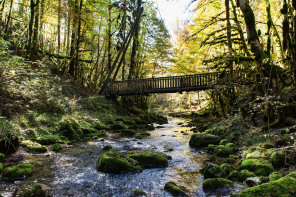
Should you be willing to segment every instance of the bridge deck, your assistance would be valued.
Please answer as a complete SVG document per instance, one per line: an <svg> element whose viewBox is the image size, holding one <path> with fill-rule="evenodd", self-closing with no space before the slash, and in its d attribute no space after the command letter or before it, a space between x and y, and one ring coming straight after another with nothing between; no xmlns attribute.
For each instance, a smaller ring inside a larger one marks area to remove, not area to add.
<svg viewBox="0 0 296 197"><path fill-rule="evenodd" d="M191 91L211 89L216 85L233 85L240 84L246 81L246 75L239 71L233 71L232 75L228 72L224 72L222 73L218 72L189 75L180 76L162 77L154 78L138 79L119 81L115 81L109 84L104 93L109 96L116 96L131 95L140 94L163 93L170 93L187 91Z"/></svg>

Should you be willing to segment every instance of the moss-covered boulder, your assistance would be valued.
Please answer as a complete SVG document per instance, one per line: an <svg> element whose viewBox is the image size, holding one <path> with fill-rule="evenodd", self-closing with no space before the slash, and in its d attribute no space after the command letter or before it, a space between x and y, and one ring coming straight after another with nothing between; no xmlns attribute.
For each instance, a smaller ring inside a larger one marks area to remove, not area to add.
<svg viewBox="0 0 296 197"><path fill-rule="evenodd" d="M34 166L30 164L18 164L18 165L10 167L4 168L2 176L3 177L6 179L17 179L27 177L32 175L33 174Z"/></svg>
<svg viewBox="0 0 296 197"><path fill-rule="evenodd" d="M214 149L214 153L218 156L223 157L228 157L230 155L235 153L236 149L233 147L227 147L223 145L218 145L220 146L216 146Z"/></svg>
<svg viewBox="0 0 296 197"><path fill-rule="evenodd" d="M245 161L244 159L240 165L240 169L246 169L255 173L255 175L260 176L267 176L273 172L274 170L274 169L271 163L270 164L267 160L261 159L246 159Z"/></svg>
<svg viewBox="0 0 296 197"><path fill-rule="evenodd" d="M232 186L234 185L233 181L227 179L221 178L208 178L203 181L203 187L204 191L206 191L210 190L223 188L227 186Z"/></svg>
<svg viewBox="0 0 296 197"><path fill-rule="evenodd" d="M224 146L229 143L230 143L229 140L225 139L224 139L220 141L219 144L220 145L224 145Z"/></svg>
<svg viewBox="0 0 296 197"><path fill-rule="evenodd" d="M0 161L3 161L6 156L4 155L6 154L0 153Z"/></svg>
<svg viewBox="0 0 296 197"><path fill-rule="evenodd" d="M291 159L285 155L283 151L277 151L279 152L274 152L271 156L271 158L272 164L274 168L280 168L284 167L287 163L291 162Z"/></svg>
<svg viewBox="0 0 296 197"><path fill-rule="evenodd" d="M244 169L245 170L241 170L240 173L240 177L242 180L246 180L248 178L252 177L256 177L256 175L252 172L248 170Z"/></svg>
<svg viewBox="0 0 296 197"><path fill-rule="evenodd" d="M232 197L254 197L271 196L284 197L295 196L296 190L296 174L295 172L288 175L277 180L266 183L253 187L244 190L236 194L233 194Z"/></svg>
<svg viewBox="0 0 296 197"><path fill-rule="evenodd" d="M126 157L124 154L119 152L115 149L110 149L110 150L100 155L100 156L97 161L96 168L99 171L103 172L116 174L123 173L133 173L140 172L143 170L142 169L137 161L131 158Z"/></svg>
<svg viewBox="0 0 296 197"><path fill-rule="evenodd" d="M62 150L62 146L59 144L57 143L52 145L51 144L50 148L52 151L57 152L61 150Z"/></svg>
<svg viewBox="0 0 296 197"><path fill-rule="evenodd" d="M207 165L200 171L203 173L205 179L210 178L214 178L225 177L226 175L224 171L217 165L209 163L205 164Z"/></svg>
<svg viewBox="0 0 296 197"><path fill-rule="evenodd" d="M174 182L167 182L164 187L164 189L170 193L174 196L189 196L188 194L188 190L183 186L178 185Z"/></svg>
<svg viewBox="0 0 296 197"><path fill-rule="evenodd" d="M224 146L227 147L235 147L235 144L233 143L228 143Z"/></svg>
<svg viewBox="0 0 296 197"><path fill-rule="evenodd" d="M220 168L220 169L228 174L230 174L234 169L235 171L235 168L229 164L225 163L221 165Z"/></svg>
<svg viewBox="0 0 296 197"><path fill-rule="evenodd" d="M228 179L236 182L240 182L243 181L241 177L241 173L237 170L234 170L229 174Z"/></svg>
<svg viewBox="0 0 296 197"><path fill-rule="evenodd" d="M69 140L73 140L75 141L81 139L83 136L83 132L78 122L73 119L67 119L60 123L59 128L59 133L64 136L68 138Z"/></svg>
<svg viewBox="0 0 296 197"><path fill-rule="evenodd" d="M3 166L1 162L0 164L0 174L2 172L3 168Z"/></svg>
<svg viewBox="0 0 296 197"><path fill-rule="evenodd" d="M192 147L200 148L201 147L205 147L209 145L209 144L213 144L215 145L219 143L220 141L220 137L214 135L202 133L197 133L199 134L193 134L190 139L189 144Z"/></svg>
<svg viewBox="0 0 296 197"><path fill-rule="evenodd" d="M131 137L135 135L136 134L135 131L128 129L124 129L120 131L120 135L123 137Z"/></svg>
<svg viewBox="0 0 296 197"><path fill-rule="evenodd" d="M48 135L46 136L42 136L37 138L36 141L37 142L42 145L47 145L54 144L60 141L59 137L56 135Z"/></svg>
<svg viewBox="0 0 296 197"><path fill-rule="evenodd" d="M25 191L22 196L25 197L44 197L46 196L45 193L42 188L41 185L35 185L32 189Z"/></svg>
<svg viewBox="0 0 296 197"><path fill-rule="evenodd" d="M132 196L137 197L147 196L147 194L145 192L138 188L136 188L135 192L134 190L134 195Z"/></svg>
<svg viewBox="0 0 296 197"><path fill-rule="evenodd" d="M126 125L121 121L118 121L114 122L114 123L111 127L111 129L117 131L125 129L128 129L128 126Z"/></svg>
<svg viewBox="0 0 296 197"><path fill-rule="evenodd" d="M47 151L47 148L44 146L36 142L35 142L28 140L24 140L26 141L22 141L22 143L21 143L24 148L27 152L39 153L43 153Z"/></svg>
<svg viewBox="0 0 296 197"><path fill-rule="evenodd" d="M275 172L271 173L268 177L270 181L274 181L279 179L283 177L284 176L280 173L278 172Z"/></svg>
<svg viewBox="0 0 296 197"><path fill-rule="evenodd" d="M168 162L167 155L161 152L153 150L141 150L139 151L133 151L129 153L128 158L134 159L135 160L144 168L164 168L168 166Z"/></svg>

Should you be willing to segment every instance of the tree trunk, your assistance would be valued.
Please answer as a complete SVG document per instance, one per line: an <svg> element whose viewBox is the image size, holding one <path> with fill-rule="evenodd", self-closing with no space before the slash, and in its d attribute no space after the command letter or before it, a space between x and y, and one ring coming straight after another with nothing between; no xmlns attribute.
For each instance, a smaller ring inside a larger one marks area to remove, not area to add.
<svg viewBox="0 0 296 197"><path fill-rule="evenodd" d="M75 58L76 58L75 63L75 72L77 76L78 65L79 51L80 40L81 26L81 20L82 14L81 16L82 12L81 12L82 10L83 0L80 0L80 5L78 13L78 20L77 35L76 47L76 51Z"/></svg>
<svg viewBox="0 0 296 197"><path fill-rule="evenodd" d="M3 13L5 6L5 1L7 0L2 0L0 4L1 4L0 15L0 25L4 24L2 22ZM1 36L1 35L0 34L0 36Z"/></svg>
<svg viewBox="0 0 296 197"><path fill-rule="evenodd" d="M61 43L60 45L61 39L61 34L60 36L61 32L60 34L61 24L61 0L58 0L58 24L57 28L58 34L58 50L57 54L61 53L60 52L60 51Z"/></svg>
<svg viewBox="0 0 296 197"><path fill-rule="evenodd" d="M7 39L8 37L8 29L11 17L11 15L13 4L13 0L11 0L9 13L8 16L6 24L4 34L5 32L5 34L4 38Z"/></svg>
<svg viewBox="0 0 296 197"><path fill-rule="evenodd" d="M232 46L231 33L231 28L230 17L229 0L225 0L226 14L227 31L227 40L228 48L230 59L234 59L232 58L233 54L232 54L233 52ZM229 64L230 70L232 75L233 69L233 63L232 60Z"/></svg>
<svg viewBox="0 0 296 197"><path fill-rule="evenodd" d="M76 61L75 54L77 53L75 53L77 49L76 50L77 34L77 14L78 16L77 12L79 7L78 2L78 0L75 0L74 5L74 12L72 28L71 45L70 53L70 57L72 57L69 64L69 72L70 76L75 77L75 67L76 63L74 62Z"/></svg>
<svg viewBox="0 0 296 197"><path fill-rule="evenodd" d="M32 53L37 54L38 46L38 34L39 30L38 32L39 24L39 1L37 1L35 8L35 12L34 31L33 40Z"/></svg>
<svg viewBox="0 0 296 197"><path fill-rule="evenodd" d="M111 49L112 39L111 41L112 37L111 32L112 22L111 18L112 12L111 13L112 9L111 2L110 0L110 4L108 8L108 27L107 31L108 47L107 49L108 57L107 67L110 71L111 67L111 63L112 59Z"/></svg>
<svg viewBox="0 0 296 197"><path fill-rule="evenodd" d="M139 22L136 27L133 39L133 43L131 57L130 69L129 72L128 79L132 79L134 77L135 69L137 62L136 57L139 46L139 34L140 26L140 22ZM138 0L137 3L137 13L138 13L142 5L142 0ZM135 17L135 14L134 15Z"/></svg>

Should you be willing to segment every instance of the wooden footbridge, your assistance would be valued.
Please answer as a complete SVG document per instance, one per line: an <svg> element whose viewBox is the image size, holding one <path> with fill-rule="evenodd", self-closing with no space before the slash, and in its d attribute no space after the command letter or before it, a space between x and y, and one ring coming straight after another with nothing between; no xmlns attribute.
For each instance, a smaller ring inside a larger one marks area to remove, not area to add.
<svg viewBox="0 0 296 197"><path fill-rule="evenodd" d="M187 91L193 91L211 89L218 85L230 85L234 86L237 85L246 84L246 75L240 71L235 71L231 72L216 72L199 74L178 76L164 77L137 79L120 81L116 81L110 82L104 92L105 96L119 96L141 94L146 95L154 93L171 93Z"/></svg>

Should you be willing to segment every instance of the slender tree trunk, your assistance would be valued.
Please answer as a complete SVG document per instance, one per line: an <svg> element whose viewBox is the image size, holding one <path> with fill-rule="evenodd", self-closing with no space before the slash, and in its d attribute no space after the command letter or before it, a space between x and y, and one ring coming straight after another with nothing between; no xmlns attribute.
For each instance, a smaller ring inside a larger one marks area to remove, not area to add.
<svg viewBox="0 0 296 197"><path fill-rule="evenodd" d="M83 0L80 0L80 5L78 13L78 20L77 35L76 47L76 51L75 58L76 58L75 63L75 72L77 75L78 66L79 50L80 41L81 25L82 9Z"/></svg>
<svg viewBox="0 0 296 197"><path fill-rule="evenodd" d="M75 77L75 62L76 60L75 55L76 53L74 52L78 49L76 49L77 35L77 16L78 16L77 12L79 8L78 1L79 0L75 0L74 5L74 12L72 28L71 44L70 55L71 59L69 65L69 72L70 76Z"/></svg>
<svg viewBox="0 0 296 197"><path fill-rule="evenodd" d="M124 0L123 16L122 32L122 36L125 40L126 34L126 14L127 4L126 0ZM125 66L126 60L125 62L125 57L123 57L122 68L122 80L126 79L125 78Z"/></svg>
<svg viewBox="0 0 296 197"><path fill-rule="evenodd" d="M135 71L135 69L137 62L136 57L139 46L139 34L140 26L140 22L139 22L135 30L134 36L133 39L133 43L131 57L130 69L129 72L128 79L132 79L134 75ZM138 0L137 3L137 13L139 12L142 5L142 0Z"/></svg>
<svg viewBox="0 0 296 197"><path fill-rule="evenodd" d="M58 24L57 28L58 34L58 54L60 53L61 43L61 34L60 29L61 31L61 0L58 0Z"/></svg>
<svg viewBox="0 0 296 197"><path fill-rule="evenodd" d="M34 28L33 41L32 52L37 54L38 44L38 34L39 30L38 32L39 24L39 0L36 4L35 9L35 15Z"/></svg>
<svg viewBox="0 0 296 197"><path fill-rule="evenodd" d="M8 16L6 24L4 34L5 32L5 34L4 38L7 39L8 37L8 29L11 17L11 15L13 4L13 0L11 0L10 5L9 13Z"/></svg>
<svg viewBox="0 0 296 197"><path fill-rule="evenodd" d="M269 0L266 0L266 5L267 3L266 7L267 15L267 32L266 34L268 35L267 44L267 48L266 53L267 53L266 55L270 56L271 50L271 31L270 33L272 24L271 12Z"/></svg>
<svg viewBox="0 0 296 197"><path fill-rule="evenodd" d="M31 54L32 50L32 41L33 33L33 29L35 14L35 9L36 5L40 4L39 3L39 0L35 1L37 2L35 4L34 0L31 0L30 3L30 10L31 12L29 25L28 40L27 51L27 55Z"/></svg>
<svg viewBox="0 0 296 197"><path fill-rule="evenodd" d="M44 1L46 0L41 0L40 3L40 17L39 32L39 38L40 36L39 47L41 51L43 51L43 47L44 43L42 42L44 42L43 31L44 15Z"/></svg>
<svg viewBox="0 0 296 197"><path fill-rule="evenodd" d="M107 66L110 71L111 68L112 55L111 52L111 45L112 39L111 41L112 37L111 32L112 21L111 19L112 15L111 15L112 13L111 12L112 8L111 3L108 8L108 27L107 32L108 30L107 34L108 38L107 37L108 41L108 49L107 47L108 55L108 59Z"/></svg>
<svg viewBox="0 0 296 197"><path fill-rule="evenodd" d="M68 10L68 15L67 30L67 44L66 55L69 56L70 54L69 50L70 46L70 36L71 28L70 30L71 24L71 14L72 16L71 11L71 5L72 7L71 2L71 0L68 0L68 7L69 5Z"/></svg>
<svg viewBox="0 0 296 197"><path fill-rule="evenodd" d="M2 25L2 19L5 6L5 1L7 0L2 0L0 4L1 4L0 15L0 25ZM1 36L1 35L0 34L0 36Z"/></svg>
<svg viewBox="0 0 296 197"><path fill-rule="evenodd" d="M232 47L231 32L231 28L230 17L229 0L225 0L226 13L227 29L227 39L229 55L231 58L232 60L233 53L232 55L233 51ZM233 68L233 63L231 60L229 67L230 65L230 71L232 76Z"/></svg>

